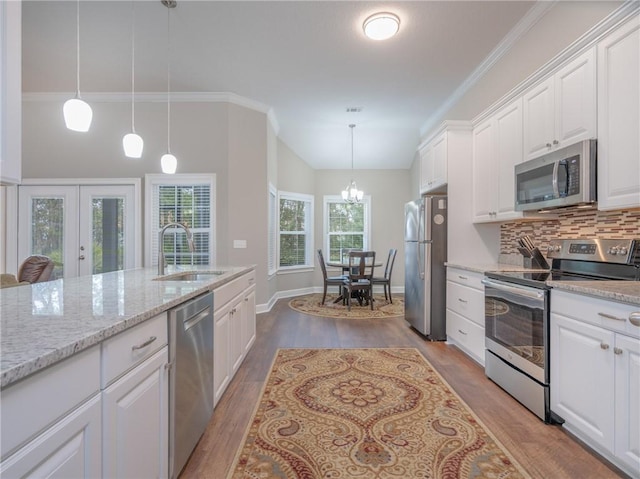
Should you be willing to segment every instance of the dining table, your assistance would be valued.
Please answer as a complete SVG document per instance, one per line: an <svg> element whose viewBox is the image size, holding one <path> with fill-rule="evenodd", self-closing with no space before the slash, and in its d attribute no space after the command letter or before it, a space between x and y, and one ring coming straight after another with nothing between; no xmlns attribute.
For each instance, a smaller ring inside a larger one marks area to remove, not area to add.
<svg viewBox="0 0 640 479"><path fill-rule="evenodd" d="M349 264L349 260L347 256L343 261L327 261L326 264L329 267L337 268L341 268L343 274L348 275L350 265ZM332 303L337 303L344 299L344 294L341 288L341 293ZM375 267L379 267L383 265L383 263L376 260L373 265L375 269ZM360 305L362 299L358 298Z"/></svg>

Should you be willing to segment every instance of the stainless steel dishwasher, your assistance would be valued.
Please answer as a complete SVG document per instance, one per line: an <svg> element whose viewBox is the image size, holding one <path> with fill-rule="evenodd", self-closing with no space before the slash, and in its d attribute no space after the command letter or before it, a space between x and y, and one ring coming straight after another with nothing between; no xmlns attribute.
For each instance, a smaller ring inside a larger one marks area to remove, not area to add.
<svg viewBox="0 0 640 479"><path fill-rule="evenodd" d="M203 433L212 416L214 403L213 368L213 293L206 293L185 303L170 311L169 320L169 354L171 367L169 377L170 398L169 403L169 469L171 478L176 478L183 468Z"/></svg>

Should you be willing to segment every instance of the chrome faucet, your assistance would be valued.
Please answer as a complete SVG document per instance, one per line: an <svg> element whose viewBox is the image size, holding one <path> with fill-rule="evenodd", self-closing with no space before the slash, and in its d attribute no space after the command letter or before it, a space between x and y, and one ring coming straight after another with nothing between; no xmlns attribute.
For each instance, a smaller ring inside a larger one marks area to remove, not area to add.
<svg viewBox="0 0 640 479"><path fill-rule="evenodd" d="M163 244L163 240L164 234L167 229L171 227L178 227L182 228L186 232L189 249L192 254L195 250L192 234L188 227L182 224L175 222L167 224L160 230L159 235L158 260L158 275L165 275L165 258Z"/></svg>

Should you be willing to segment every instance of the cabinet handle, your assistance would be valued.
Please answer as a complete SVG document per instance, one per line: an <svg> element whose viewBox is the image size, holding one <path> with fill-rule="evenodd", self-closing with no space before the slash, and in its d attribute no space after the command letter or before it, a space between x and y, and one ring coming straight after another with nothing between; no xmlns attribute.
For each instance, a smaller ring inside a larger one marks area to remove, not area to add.
<svg viewBox="0 0 640 479"><path fill-rule="evenodd" d="M601 349L606 350L608 350L610 346L609 345L605 343L601 343L600 345Z"/></svg>
<svg viewBox="0 0 640 479"><path fill-rule="evenodd" d="M605 318L620 321L625 321L625 318L620 318L606 313L600 312L596 313L601 317Z"/></svg>
<svg viewBox="0 0 640 479"><path fill-rule="evenodd" d="M460 329L458 329L458 332L462 334L463 335L467 335L467 333Z"/></svg>
<svg viewBox="0 0 640 479"><path fill-rule="evenodd" d="M559 141L555 139L553 141L553 145L558 145L559 143Z"/></svg>
<svg viewBox="0 0 640 479"><path fill-rule="evenodd" d="M551 148L552 144L550 143L546 143L546 147L549 148Z"/></svg>
<svg viewBox="0 0 640 479"><path fill-rule="evenodd" d="M142 349L154 342L158 338L155 336L151 336L151 337L141 344L132 346L132 351Z"/></svg>
<svg viewBox="0 0 640 479"><path fill-rule="evenodd" d="M458 298L458 301L466 304L467 303L469 302L466 300L461 299L463 298Z"/></svg>
<svg viewBox="0 0 640 479"><path fill-rule="evenodd" d="M636 326L640 326L640 311L638 312L634 312L629 315L629 318L628 318L631 323Z"/></svg>
<svg viewBox="0 0 640 479"><path fill-rule="evenodd" d="M468 277L460 275L458 275L459 279L466 280L468 279Z"/></svg>
<svg viewBox="0 0 640 479"><path fill-rule="evenodd" d="M614 354L619 355L621 355L623 352L624 351L620 348L616 347L614 349Z"/></svg>

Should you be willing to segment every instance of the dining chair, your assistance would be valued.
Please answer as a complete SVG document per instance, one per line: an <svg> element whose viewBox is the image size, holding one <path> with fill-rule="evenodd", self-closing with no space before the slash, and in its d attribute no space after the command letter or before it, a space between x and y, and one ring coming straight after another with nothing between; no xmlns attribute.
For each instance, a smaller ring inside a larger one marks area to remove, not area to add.
<svg viewBox="0 0 640 479"><path fill-rule="evenodd" d="M387 260L383 277L372 277L372 285L383 285L384 291L385 299L392 303L391 290L391 276L395 259L397 253L397 249L391 248L389 252Z"/></svg>
<svg viewBox="0 0 640 479"><path fill-rule="evenodd" d="M347 302L348 311L350 311L351 305L352 293L356 293L358 301L361 304L364 299L369 303L372 310L373 310L372 280L375 260L375 251L352 251L349 255L349 268L348 275L343 284L343 294Z"/></svg>
<svg viewBox="0 0 640 479"><path fill-rule="evenodd" d="M33 283L49 281L54 267L54 263L52 259L46 256L40 255L33 255L26 258L19 267L17 280L20 282L26 282Z"/></svg>
<svg viewBox="0 0 640 479"><path fill-rule="evenodd" d="M326 266L323 255L322 250L318 248L317 253L323 276L323 295L321 304L324 305L326 297L327 291L329 285L335 285L339 287L339 293L346 278L344 275L332 277L328 277L327 272Z"/></svg>

